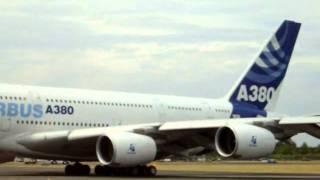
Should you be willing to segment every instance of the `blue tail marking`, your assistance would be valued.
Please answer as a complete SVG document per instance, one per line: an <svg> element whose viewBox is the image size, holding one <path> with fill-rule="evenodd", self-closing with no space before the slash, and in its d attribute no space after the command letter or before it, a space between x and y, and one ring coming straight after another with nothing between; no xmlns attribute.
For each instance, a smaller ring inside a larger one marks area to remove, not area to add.
<svg viewBox="0 0 320 180"><path fill-rule="evenodd" d="M254 111L261 111L261 115L266 113L262 113L266 108L269 103L275 103L271 101L276 101L276 93L278 93L281 83L285 76L290 60L298 34L301 24L291 21L285 20L276 32L271 38L265 46L262 51L241 79L229 96L229 100L233 105L235 110L241 107L247 107L244 109L254 109Z"/></svg>

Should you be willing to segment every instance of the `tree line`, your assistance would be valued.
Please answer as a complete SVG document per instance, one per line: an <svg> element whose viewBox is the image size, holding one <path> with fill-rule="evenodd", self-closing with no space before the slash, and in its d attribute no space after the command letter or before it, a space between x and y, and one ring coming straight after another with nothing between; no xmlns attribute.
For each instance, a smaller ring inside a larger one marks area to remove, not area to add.
<svg viewBox="0 0 320 180"><path fill-rule="evenodd" d="M293 143L289 144L289 143L280 142L276 145L275 149L272 154L272 155L266 158L270 158L280 160L320 160L320 144L316 147L310 147L306 144L308 143L303 143L302 146L298 147L297 145ZM224 159L219 156L217 152L213 151L209 153L205 155L205 156L207 160L211 160Z"/></svg>
<svg viewBox="0 0 320 180"><path fill-rule="evenodd" d="M292 160L319 160L320 158L320 144L316 147L309 147L306 142L301 145L303 146L297 147L296 144L291 144L279 142L276 146L276 147L271 157L275 159Z"/></svg>

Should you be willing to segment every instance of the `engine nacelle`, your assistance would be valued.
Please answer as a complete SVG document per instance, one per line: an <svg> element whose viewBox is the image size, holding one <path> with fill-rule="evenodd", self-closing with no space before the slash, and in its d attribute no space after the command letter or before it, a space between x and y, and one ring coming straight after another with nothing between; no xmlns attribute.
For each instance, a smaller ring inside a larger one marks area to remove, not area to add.
<svg viewBox="0 0 320 180"><path fill-rule="evenodd" d="M223 157L231 157L245 159L250 159L262 157L269 155L273 152L276 144L276 140L273 134L269 131L263 128L251 125L245 124L236 124L223 127L219 128L216 133L215 138L215 147L218 153Z"/></svg>
<svg viewBox="0 0 320 180"><path fill-rule="evenodd" d="M98 138L96 146L96 152L98 159L102 164L106 165L126 167L146 164L154 160L156 156L157 150L156 143L151 137L143 135L133 133L123 132L110 132L105 135Z"/></svg>

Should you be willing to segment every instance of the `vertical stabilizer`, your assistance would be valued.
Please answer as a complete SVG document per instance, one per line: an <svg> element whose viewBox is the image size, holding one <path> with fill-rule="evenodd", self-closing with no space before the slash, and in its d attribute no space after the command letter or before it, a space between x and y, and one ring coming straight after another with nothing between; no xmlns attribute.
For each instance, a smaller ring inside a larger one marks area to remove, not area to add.
<svg viewBox="0 0 320 180"><path fill-rule="evenodd" d="M235 105L239 104L244 105L248 105L248 107L254 107L260 110L272 111L278 98L278 94L281 88L281 84L285 76L290 60L298 34L301 24L291 21L285 20L267 43L258 56L239 80L238 82L229 93L227 97L231 103Z"/></svg>

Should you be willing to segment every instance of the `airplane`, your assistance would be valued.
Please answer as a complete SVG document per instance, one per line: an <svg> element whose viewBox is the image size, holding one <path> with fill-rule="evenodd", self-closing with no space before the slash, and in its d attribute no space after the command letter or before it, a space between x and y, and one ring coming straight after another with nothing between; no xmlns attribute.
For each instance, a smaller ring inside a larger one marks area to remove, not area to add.
<svg viewBox="0 0 320 180"><path fill-rule="evenodd" d="M95 175L109 175L154 176L158 173L156 167L149 164L153 161L165 158L171 155L176 156L183 156L198 155L211 151L215 151L224 158L253 159L267 156L272 153L278 141L289 141L291 137L299 133L306 133L320 139L320 116L314 116L288 117L274 112L275 107L301 25L297 22L285 20L271 37L227 95L218 99L184 97L169 95L157 95L107 91L88 90L0 84L0 162L12 161L15 156L41 159L71 161L75 163L65 166L65 175L89 175L91 171L90 167L82 162L97 161L101 163L94 168Z"/></svg>

